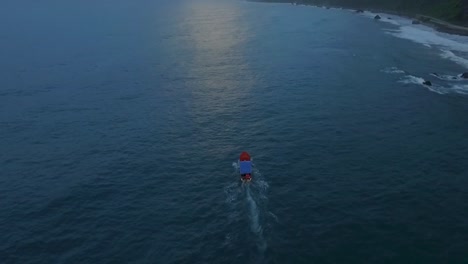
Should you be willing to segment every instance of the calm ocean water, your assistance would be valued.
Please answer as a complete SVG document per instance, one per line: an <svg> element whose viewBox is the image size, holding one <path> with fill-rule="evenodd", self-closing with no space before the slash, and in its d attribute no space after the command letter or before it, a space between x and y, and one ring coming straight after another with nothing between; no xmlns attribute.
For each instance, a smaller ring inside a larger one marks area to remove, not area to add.
<svg viewBox="0 0 468 264"><path fill-rule="evenodd" d="M415 263L468 263L468 81L458 80L457 75L468 70L468 38L441 34L402 18L372 20L373 14L358 15L346 10L228 0L159 1L151 0L46 1L7 0L0 11L4 22L0 24L0 263ZM238 154L246 149L253 156L255 171L253 183L242 186L236 171ZM433 87L422 86L424 79L432 81Z"/></svg>

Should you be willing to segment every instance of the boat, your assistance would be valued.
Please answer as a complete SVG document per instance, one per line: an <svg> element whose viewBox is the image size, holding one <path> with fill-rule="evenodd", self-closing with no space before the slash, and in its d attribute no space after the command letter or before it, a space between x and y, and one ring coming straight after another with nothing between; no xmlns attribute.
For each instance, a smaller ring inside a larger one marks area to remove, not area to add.
<svg viewBox="0 0 468 264"><path fill-rule="evenodd" d="M252 164L250 155L246 152L242 152L240 155L239 160L239 167L240 177L242 182L250 182L252 179Z"/></svg>

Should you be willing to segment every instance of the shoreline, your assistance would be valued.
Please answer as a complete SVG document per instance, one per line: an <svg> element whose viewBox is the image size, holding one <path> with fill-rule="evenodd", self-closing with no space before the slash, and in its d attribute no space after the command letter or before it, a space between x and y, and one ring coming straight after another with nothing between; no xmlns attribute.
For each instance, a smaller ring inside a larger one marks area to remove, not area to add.
<svg viewBox="0 0 468 264"><path fill-rule="evenodd" d="M455 35L468 36L468 27L456 25L433 17L422 15L417 15L417 19L423 24L433 28L438 31L441 32Z"/></svg>
<svg viewBox="0 0 468 264"><path fill-rule="evenodd" d="M403 12L393 10L389 10L370 8L366 8L348 7L336 5L320 5L309 3L299 2L284 0L279 1L257 0L249 0L249 1L265 3L282 3L295 5L299 5L312 6L320 8L339 8L353 10L357 13L368 12L375 13L376 15L381 14L385 14L397 16L413 20L418 24L424 25L432 28L440 32L455 35L468 36L468 26L463 26L454 24L440 19L425 15Z"/></svg>
<svg viewBox="0 0 468 264"><path fill-rule="evenodd" d="M440 19L425 15L418 14L414 14L389 10L374 9L368 8L370 9L355 9L354 8L355 12L361 11L375 13L376 15L381 14L385 14L397 16L409 19L416 23L414 24L419 24L427 26L432 28L439 32L455 35L468 36L468 27L454 24Z"/></svg>

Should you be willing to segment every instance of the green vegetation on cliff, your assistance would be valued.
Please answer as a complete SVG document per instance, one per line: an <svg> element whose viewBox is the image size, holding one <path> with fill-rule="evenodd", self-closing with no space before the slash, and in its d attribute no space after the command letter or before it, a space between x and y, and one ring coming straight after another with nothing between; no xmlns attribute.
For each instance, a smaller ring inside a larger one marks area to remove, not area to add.
<svg viewBox="0 0 468 264"><path fill-rule="evenodd" d="M467 8L467 4L463 4L463 0L264 0L262 1L275 2L294 2L304 4L326 5L348 7L346 8L384 10L402 13L403 14L419 14L426 15L457 23L462 23L466 24L468 20Z"/></svg>

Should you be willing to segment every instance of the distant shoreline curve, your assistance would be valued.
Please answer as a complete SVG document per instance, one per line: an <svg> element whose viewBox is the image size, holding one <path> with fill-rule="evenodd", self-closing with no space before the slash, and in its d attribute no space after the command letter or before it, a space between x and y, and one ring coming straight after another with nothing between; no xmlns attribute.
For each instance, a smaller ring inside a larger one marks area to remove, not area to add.
<svg viewBox="0 0 468 264"><path fill-rule="evenodd" d="M446 21L440 19L425 15L415 14L390 10L386 10L371 8L357 8L349 7L334 5L321 5L284 0L277 1L261 0L247 0L252 2L273 3L288 3L296 5L302 5L319 7L336 8L342 8L352 10L358 10L367 11L378 14L386 14L409 18L413 20L417 20L420 24L428 26L440 32L457 35L468 36L468 27L456 25Z"/></svg>

